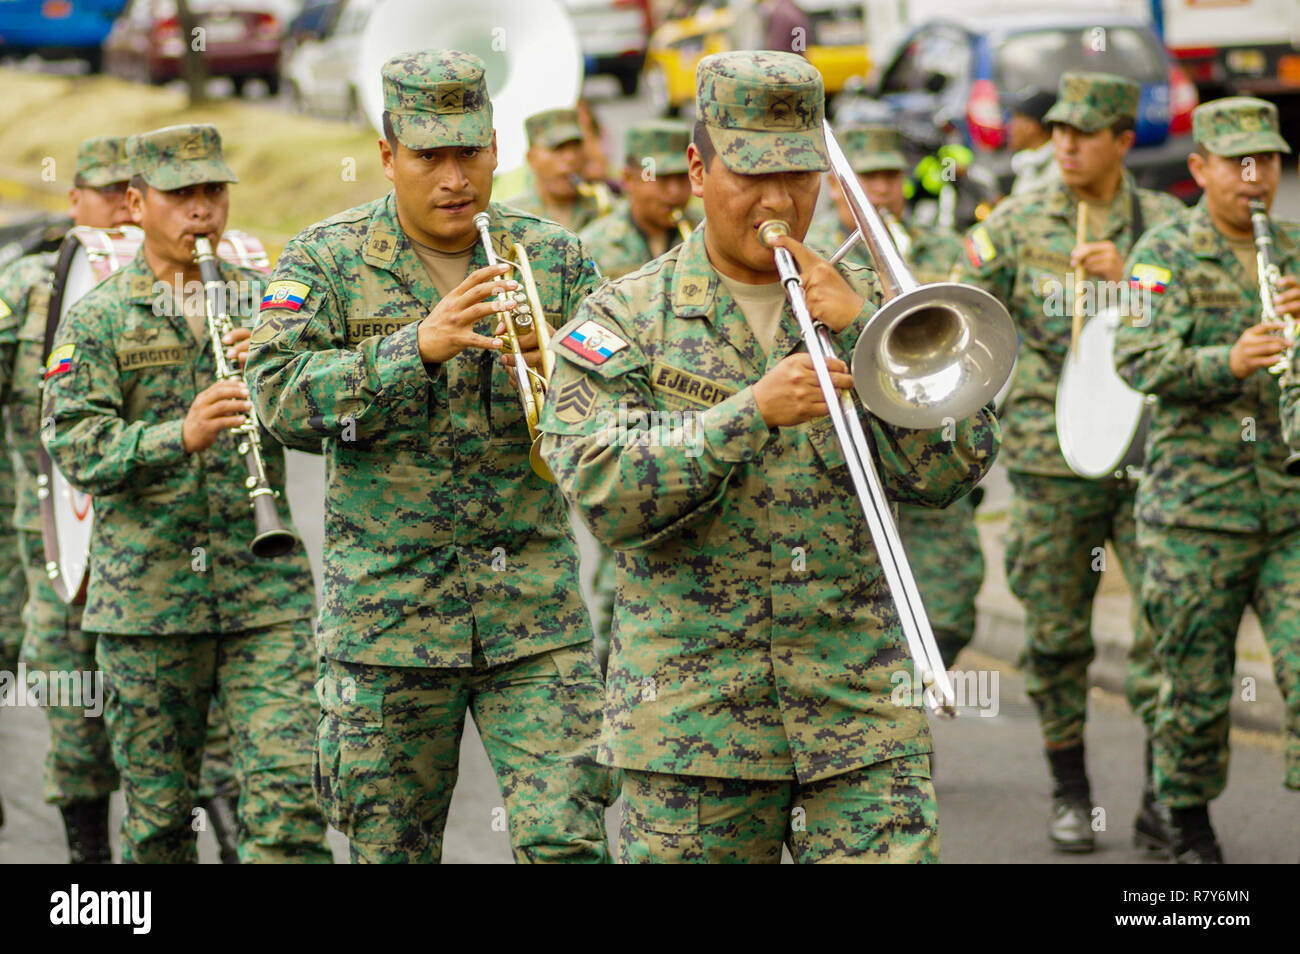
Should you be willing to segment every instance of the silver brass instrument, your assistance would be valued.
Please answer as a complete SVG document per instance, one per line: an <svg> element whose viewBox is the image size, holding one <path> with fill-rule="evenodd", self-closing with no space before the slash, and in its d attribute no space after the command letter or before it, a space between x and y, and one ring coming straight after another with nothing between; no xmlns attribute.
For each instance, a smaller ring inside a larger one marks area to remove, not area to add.
<svg viewBox="0 0 1300 954"><path fill-rule="evenodd" d="M498 313L506 327L500 335L505 353L512 355L511 374L521 399L531 442L530 463L535 473L545 481L554 483L555 479L540 453L540 434L538 423L555 362L550 336L526 251L520 243L513 243L513 261L501 259L495 254L489 230L489 215L480 211L473 220L483 245L489 266L506 264L517 270L521 290L500 293L496 299L510 302L511 307ZM541 362L540 370L530 369L517 343L536 326Z"/></svg>
<svg viewBox="0 0 1300 954"><path fill-rule="evenodd" d="M1292 351L1296 335L1296 323L1290 315L1279 316L1275 303L1281 274L1274 258L1270 223L1266 207L1261 200L1253 199L1248 202L1257 253L1256 259L1261 307L1261 317L1264 322L1281 322L1285 325L1281 336L1286 340L1286 347L1275 363L1268 368L1269 373L1283 375L1281 383L1285 387L1292 381L1290 372ZM1284 461L1284 471L1291 476L1300 476L1300 453L1289 447L1292 452Z"/></svg>
<svg viewBox="0 0 1300 954"><path fill-rule="evenodd" d="M238 452L243 457L248 477L245 481L254 514L255 535L249 549L256 558L273 558L285 555L293 549L298 541L296 535L285 528L278 512L275 493L267 478L260 440L260 429L255 414L250 413L242 426L231 429L238 439ZM233 330L233 323L224 306L225 290L216 261L211 241L207 236L196 235L194 253L204 285L207 327L214 354L218 381L242 381L242 373L228 362L223 338Z"/></svg>
<svg viewBox="0 0 1300 954"><path fill-rule="evenodd" d="M835 139L829 123L823 123L831 170L846 198L857 229L831 259L836 262L859 241L864 241L879 273L887 301L873 316L854 347L852 368L856 393L869 412L900 427L932 428L972 415L992 399L1008 376L1015 355L1016 335L1006 309L992 296L976 288L950 283L919 286L908 272L888 233ZM842 452L895 604L927 705L942 715L956 715L956 698L943 663L851 394L836 392L826 362L836 354L828 329L810 315L794 258L783 248L773 248L776 264L812 362ZM760 225L760 235L769 248L775 236L788 233L786 222L770 221Z"/></svg>

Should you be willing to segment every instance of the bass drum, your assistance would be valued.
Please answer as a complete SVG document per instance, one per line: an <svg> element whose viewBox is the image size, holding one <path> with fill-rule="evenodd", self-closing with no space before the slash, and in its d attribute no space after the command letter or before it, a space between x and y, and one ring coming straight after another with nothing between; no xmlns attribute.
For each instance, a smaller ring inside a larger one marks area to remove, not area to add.
<svg viewBox="0 0 1300 954"><path fill-rule="evenodd" d="M92 499L69 484L42 446L38 482L47 577L58 596L67 603L84 603L89 573L89 553L94 517ZM62 243L56 263L46 322L43 362L47 365L58 326L73 305L104 278L128 264L135 256L144 238L143 231L133 225L101 230L80 225L70 230ZM224 234L218 252L225 261L267 273L270 264L262 244L250 234L233 231Z"/></svg>
<svg viewBox="0 0 1300 954"><path fill-rule="evenodd" d="M1113 357L1114 338L1123 316L1113 307L1100 313L1086 323L1080 333L1077 353L1067 354L1059 382L1056 403L1057 434L1062 453L1071 469L1081 476L1093 479L1134 476L1143 463L1145 440L1151 412L1151 399L1130 387L1115 371Z"/></svg>

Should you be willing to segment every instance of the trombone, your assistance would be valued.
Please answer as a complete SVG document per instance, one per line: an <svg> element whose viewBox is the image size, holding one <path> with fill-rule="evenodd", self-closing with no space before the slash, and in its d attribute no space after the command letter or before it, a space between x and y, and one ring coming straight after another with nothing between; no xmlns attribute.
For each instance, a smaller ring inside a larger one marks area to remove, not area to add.
<svg viewBox="0 0 1300 954"><path fill-rule="evenodd" d="M521 291L499 293L496 300L511 302L511 307L499 313L505 327L500 336L504 352L513 356L510 372L521 399L531 442L529 461L535 473L545 481L555 483L555 478L540 454L540 434L538 423L555 362L544 313L534 280L526 250L520 243L513 243L512 260L498 258L493 246L489 229L489 215L482 211L472 218L483 245L489 266L507 264L518 271ZM518 343L535 325L542 365L537 371L529 367Z"/></svg>
<svg viewBox="0 0 1300 954"><path fill-rule="evenodd" d="M864 242L876 266L887 301L870 319L854 348L852 366L855 389L863 405L880 419L905 428L933 428L971 415L990 401L1008 377L1015 355L1016 333L1005 307L983 290L953 283L919 286L908 272L888 233L835 139L829 123L823 123L832 173L847 198L856 229L830 259L836 263L859 241ZM942 716L956 715L956 698L943 663L851 394L835 391L826 362L836 354L828 329L810 315L796 264L787 249L773 247L776 266L797 320L887 582L897 607L904 635L928 705ZM766 245L789 230L786 223L776 220L760 224L760 236Z"/></svg>

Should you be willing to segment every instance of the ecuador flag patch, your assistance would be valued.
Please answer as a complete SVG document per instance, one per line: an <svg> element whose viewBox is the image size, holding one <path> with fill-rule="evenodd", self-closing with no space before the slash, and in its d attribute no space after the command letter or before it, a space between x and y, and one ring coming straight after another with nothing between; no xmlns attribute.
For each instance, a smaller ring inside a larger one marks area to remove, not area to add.
<svg viewBox="0 0 1300 954"><path fill-rule="evenodd" d="M1154 294L1160 294L1164 293L1173 275L1170 270L1154 265L1138 263L1133 266L1129 282L1131 289L1136 290L1144 289Z"/></svg>
<svg viewBox="0 0 1300 954"><path fill-rule="evenodd" d="M75 344L66 344L54 349L49 356L43 380L47 380L54 376L71 370L73 357L75 353Z"/></svg>
<svg viewBox="0 0 1300 954"><path fill-rule="evenodd" d="M280 280L269 283L261 303L260 310L279 308L296 311L300 308L310 291L310 286L305 283L289 280Z"/></svg>
<svg viewBox="0 0 1300 954"><path fill-rule="evenodd" d="M985 227L978 227L967 236L965 242L967 253L972 265L977 268L982 267L997 256L996 249Z"/></svg>

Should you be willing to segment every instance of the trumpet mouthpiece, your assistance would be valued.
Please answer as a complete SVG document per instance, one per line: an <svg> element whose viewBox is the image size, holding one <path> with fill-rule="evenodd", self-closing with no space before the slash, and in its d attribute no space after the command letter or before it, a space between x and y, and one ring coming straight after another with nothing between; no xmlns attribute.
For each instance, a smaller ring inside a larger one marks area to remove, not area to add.
<svg viewBox="0 0 1300 954"><path fill-rule="evenodd" d="M771 247L773 238L790 234L788 223L783 220L767 220L760 224L759 230L760 238L764 245Z"/></svg>

